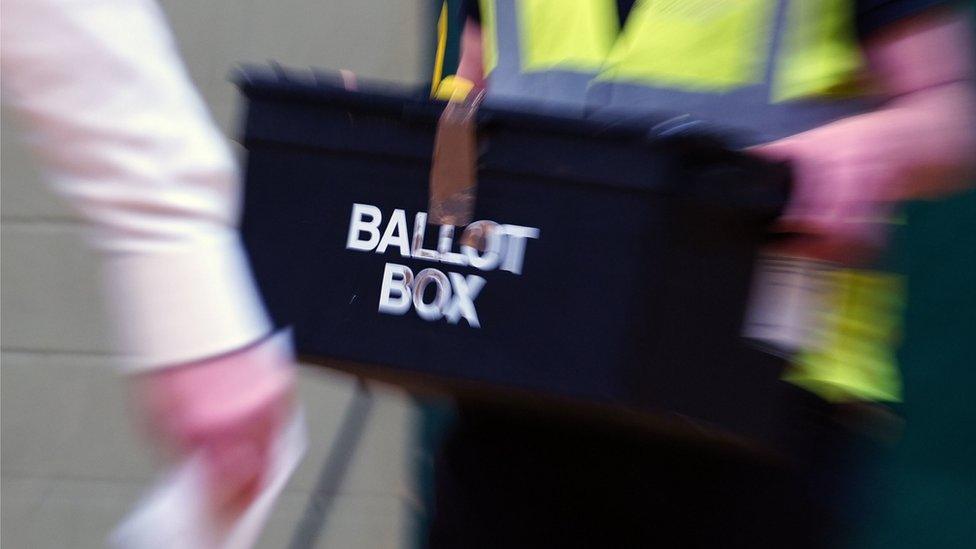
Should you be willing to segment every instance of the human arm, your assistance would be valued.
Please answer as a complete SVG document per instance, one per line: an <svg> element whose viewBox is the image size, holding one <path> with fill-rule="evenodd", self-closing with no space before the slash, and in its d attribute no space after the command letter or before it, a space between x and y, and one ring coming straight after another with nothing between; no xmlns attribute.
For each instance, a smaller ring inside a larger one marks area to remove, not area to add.
<svg viewBox="0 0 976 549"><path fill-rule="evenodd" d="M866 249L877 247L884 238L882 221L897 201L942 196L970 183L976 157L976 100L973 84L973 36L966 13L941 8L904 20L873 34L864 46L872 73L888 101L880 110L838 121L756 149L758 153L773 159L789 161L794 166L795 194L781 222L781 229L803 235L791 243L787 251L846 263L861 257Z"/></svg>
<svg viewBox="0 0 976 549"><path fill-rule="evenodd" d="M263 342L271 328L259 301L236 230L238 174L231 154L186 75L161 13L153 3L142 0L4 0L0 55L5 101L21 120L25 138L36 153L53 188L81 215L90 242L99 254L119 353L139 390L156 432L165 435L166 444L182 453L194 449L213 449L213 483L245 494L263 469L264 441L276 422L254 422L254 417L274 417L289 405L294 377L286 351ZM259 451L251 466L233 471L224 466L228 438ZM218 506L240 497L214 496ZM233 386L213 382L232 378L240 382ZM263 426L259 432L242 427L249 423ZM238 479L249 470L251 482Z"/></svg>
<svg viewBox="0 0 976 549"><path fill-rule="evenodd" d="M461 46L460 57L457 72L457 76L472 82L477 89L483 89L486 85L483 62L483 48L481 24L470 17L464 24L461 36Z"/></svg>

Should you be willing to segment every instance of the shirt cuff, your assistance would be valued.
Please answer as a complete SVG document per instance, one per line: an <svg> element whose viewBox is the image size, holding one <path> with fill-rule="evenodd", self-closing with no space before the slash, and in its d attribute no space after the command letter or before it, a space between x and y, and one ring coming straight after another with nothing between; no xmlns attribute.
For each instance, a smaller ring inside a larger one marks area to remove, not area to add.
<svg viewBox="0 0 976 549"><path fill-rule="evenodd" d="M188 363L230 352L248 345L268 335L272 328L252 279L245 254L236 234L231 234L181 250L138 254L110 254L105 263L105 279L110 314L120 352L122 371L135 372Z"/></svg>

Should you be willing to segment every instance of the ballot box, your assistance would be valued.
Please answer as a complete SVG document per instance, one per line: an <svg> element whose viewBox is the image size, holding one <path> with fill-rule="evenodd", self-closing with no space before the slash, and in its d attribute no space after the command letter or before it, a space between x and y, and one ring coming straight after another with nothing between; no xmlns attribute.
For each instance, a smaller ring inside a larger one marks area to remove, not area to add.
<svg viewBox="0 0 976 549"><path fill-rule="evenodd" d="M783 364L745 341L741 330L756 254L788 195L788 170L733 151L705 126L667 117L628 119L603 114L503 107L485 101L474 115L476 184L471 223L457 226L433 224L427 214L435 136L444 105L419 91L360 82L353 92L327 73L292 73L279 68L242 70L237 79L246 104L242 142L247 152L242 231L259 289L277 326L292 328L298 353L307 361L397 383L414 390L432 389L519 406L549 407L608 421L621 421L739 441L773 442L790 426L789 414L797 393L779 380Z"/></svg>

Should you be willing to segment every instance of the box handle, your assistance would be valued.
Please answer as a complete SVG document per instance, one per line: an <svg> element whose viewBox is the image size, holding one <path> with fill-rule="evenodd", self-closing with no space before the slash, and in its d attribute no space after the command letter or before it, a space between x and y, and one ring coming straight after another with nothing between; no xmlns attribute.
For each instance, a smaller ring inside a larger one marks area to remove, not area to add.
<svg viewBox="0 0 976 549"><path fill-rule="evenodd" d="M477 110L485 93L470 94L464 102L448 102L438 121L435 137L429 184L428 224L464 226L473 221L477 188Z"/></svg>

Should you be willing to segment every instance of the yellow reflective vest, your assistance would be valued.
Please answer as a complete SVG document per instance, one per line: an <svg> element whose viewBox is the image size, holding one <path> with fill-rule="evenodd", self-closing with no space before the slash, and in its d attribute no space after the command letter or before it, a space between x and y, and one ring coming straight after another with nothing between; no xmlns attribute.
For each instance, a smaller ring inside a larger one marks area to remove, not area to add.
<svg viewBox="0 0 976 549"><path fill-rule="evenodd" d="M863 62L854 29L853 7L850 0L638 0L621 29L614 0L480 0L485 68L494 102L558 103L586 110L608 109L634 112L673 113L755 131L755 141L774 139L821 125L826 121L871 109L876 103L858 92L863 89Z"/></svg>
<svg viewBox="0 0 976 549"><path fill-rule="evenodd" d="M876 108L877 102L866 95L863 61L855 33L852 0L638 0L621 29L615 0L480 0L485 71L489 84L488 102L523 106L555 104L584 112L604 110L623 114L669 113L753 132L755 143L792 135L838 118ZM900 325L901 282L896 276L875 271L840 270L834 277L832 303L821 321L820 346L800 354L786 379L831 400L899 400L901 389L893 352Z"/></svg>

